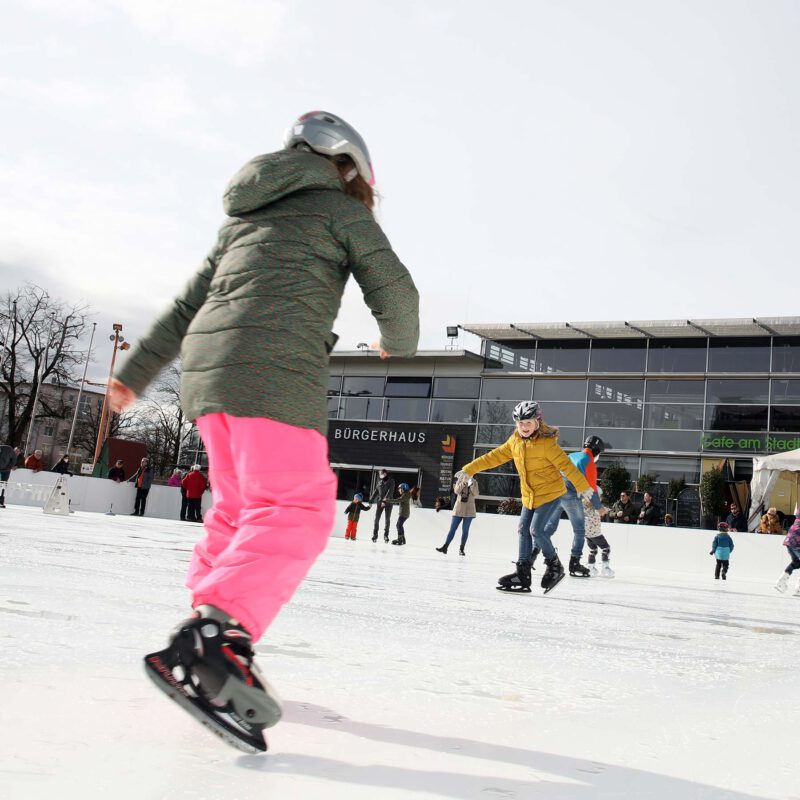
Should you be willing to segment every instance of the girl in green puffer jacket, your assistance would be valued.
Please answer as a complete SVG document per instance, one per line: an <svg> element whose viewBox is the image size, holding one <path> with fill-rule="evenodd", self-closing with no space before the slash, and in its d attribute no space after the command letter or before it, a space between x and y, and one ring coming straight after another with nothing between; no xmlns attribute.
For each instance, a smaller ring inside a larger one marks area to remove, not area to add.
<svg viewBox="0 0 800 800"><path fill-rule="evenodd" d="M214 504L205 517L205 538L196 545L187 580L195 613L178 628L166 650L145 657L148 673L158 686L234 745L250 752L266 750L262 730L280 720L280 703L253 665L253 646L298 586L329 539L335 512L336 479L329 467L326 433L329 353L336 339L331 332L348 278L354 276L379 326L381 357L414 355L418 338L418 296L413 281L373 217L373 171L366 145L358 132L340 118L326 112L312 112L297 119L287 132L282 151L254 158L235 175L223 196L227 218L207 259L118 370L108 387L112 410L120 411L133 403L162 368L180 353L183 366L181 400L187 418L195 420L207 451ZM314 486L314 502L309 502L308 487Z"/></svg>

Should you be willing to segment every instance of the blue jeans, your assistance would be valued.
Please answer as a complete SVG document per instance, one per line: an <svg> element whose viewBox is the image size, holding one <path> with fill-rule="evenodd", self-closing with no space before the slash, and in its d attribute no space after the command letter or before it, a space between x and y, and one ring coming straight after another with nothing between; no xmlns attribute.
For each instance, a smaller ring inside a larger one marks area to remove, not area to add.
<svg viewBox="0 0 800 800"><path fill-rule="evenodd" d="M450 528L445 542L444 547L448 547L453 539L460 523L463 523L460 547L463 549L467 541L469 533L469 530L473 521L473 517L462 517L454 515L451 520Z"/></svg>
<svg viewBox="0 0 800 800"><path fill-rule="evenodd" d="M786 547L792 560L790 564L786 567L785 572L791 575L795 569L800 569L800 548Z"/></svg>
<svg viewBox="0 0 800 800"><path fill-rule="evenodd" d="M534 509L529 509L523 506L518 529L519 537L519 561L532 561L533 540L542 552L545 559L549 559L557 554L550 540L554 529L547 533L546 524L555 508L560 508L560 497Z"/></svg>
<svg viewBox="0 0 800 800"><path fill-rule="evenodd" d="M559 500L559 505L555 507L550 518L546 523L545 530L549 540L558 528L562 509L566 512L573 529L573 538L571 550L571 556L580 558L582 554L585 540L585 522L582 501L573 485L569 481L565 481L567 491Z"/></svg>

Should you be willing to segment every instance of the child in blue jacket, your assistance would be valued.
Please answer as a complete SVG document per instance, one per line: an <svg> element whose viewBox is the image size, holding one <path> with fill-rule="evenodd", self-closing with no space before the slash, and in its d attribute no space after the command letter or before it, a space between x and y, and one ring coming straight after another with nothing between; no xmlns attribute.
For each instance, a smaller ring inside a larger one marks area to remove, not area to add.
<svg viewBox="0 0 800 800"><path fill-rule="evenodd" d="M730 556L734 548L734 543L729 533L729 525L725 522L718 523L718 533L713 540L712 547L710 554L716 557L715 579L719 579L726 580Z"/></svg>

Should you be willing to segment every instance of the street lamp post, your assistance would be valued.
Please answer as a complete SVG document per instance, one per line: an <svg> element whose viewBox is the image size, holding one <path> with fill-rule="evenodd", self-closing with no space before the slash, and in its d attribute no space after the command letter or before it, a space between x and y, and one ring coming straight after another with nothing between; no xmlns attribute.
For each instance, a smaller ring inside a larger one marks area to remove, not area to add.
<svg viewBox="0 0 800 800"><path fill-rule="evenodd" d="M124 341L124 337L121 335L122 325L114 322L113 327L114 333L109 338L113 343L112 355L105 397L103 403L96 447L93 460L94 465L96 465L103 445L108 436L112 414L109 410L108 405L108 386L112 378L116 355L117 350L129 350L130 344Z"/></svg>
<svg viewBox="0 0 800 800"><path fill-rule="evenodd" d="M83 389L86 382L86 376L89 362L91 360L92 346L97 323L95 322L93 325L83 374L79 388L75 409L68 442L66 452L68 456L70 455L76 424L80 407Z"/></svg>

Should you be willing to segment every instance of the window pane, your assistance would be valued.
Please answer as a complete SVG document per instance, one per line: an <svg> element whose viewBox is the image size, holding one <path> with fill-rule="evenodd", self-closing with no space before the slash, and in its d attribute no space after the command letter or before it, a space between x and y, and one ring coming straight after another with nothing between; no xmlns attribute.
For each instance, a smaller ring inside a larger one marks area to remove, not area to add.
<svg viewBox="0 0 800 800"><path fill-rule="evenodd" d="M532 380L528 378L485 378L482 382L481 396L485 400L512 400L516 402L530 399L532 391Z"/></svg>
<svg viewBox="0 0 800 800"><path fill-rule="evenodd" d="M696 452L701 449L702 431L683 431L645 430L643 434L642 450L665 452Z"/></svg>
<svg viewBox="0 0 800 800"><path fill-rule="evenodd" d="M431 417L431 422L476 422L478 414L478 400L447 400L435 399L432 404Z"/></svg>
<svg viewBox="0 0 800 800"><path fill-rule="evenodd" d="M593 434L598 436L603 439L607 450L640 450L641 431L637 430L628 430L616 428L594 428L590 430L587 425L587 434Z"/></svg>
<svg viewBox="0 0 800 800"><path fill-rule="evenodd" d="M772 372L800 372L800 337L776 337L773 342Z"/></svg>
<svg viewBox="0 0 800 800"><path fill-rule="evenodd" d="M591 372L644 372L646 357L646 340L594 340L591 346Z"/></svg>
<svg viewBox="0 0 800 800"><path fill-rule="evenodd" d="M771 409L770 430L784 432L793 432L800 431L800 406L776 406Z"/></svg>
<svg viewBox="0 0 800 800"><path fill-rule="evenodd" d="M385 394L388 397L407 397L426 398L430 397L431 387L431 379L419 377L388 377L386 381Z"/></svg>
<svg viewBox="0 0 800 800"><path fill-rule="evenodd" d="M330 376L328 383L328 388L327 392L328 396L338 396L341 392L342 380L341 376Z"/></svg>
<svg viewBox="0 0 800 800"><path fill-rule="evenodd" d="M610 455L602 454L597 463L598 477L600 477L605 469L612 464L618 464L625 468L629 471L632 480L635 480L639 474L639 456L630 456ZM609 506L619 498L604 498L603 502Z"/></svg>
<svg viewBox="0 0 800 800"><path fill-rule="evenodd" d="M742 379L724 380L708 379L707 384L708 388L707 403L745 404L752 403L767 403L769 394L769 380L750 380Z"/></svg>
<svg viewBox="0 0 800 800"><path fill-rule="evenodd" d="M484 355L484 367L488 370L500 370L522 372L535 371L534 353L535 347L523 347L518 344L508 345L490 341L486 341L482 346Z"/></svg>
<svg viewBox="0 0 800 800"><path fill-rule="evenodd" d="M486 496L496 496L504 498L512 497L515 498L520 498L520 481L518 476L497 475L488 473L481 473L478 477L480 494Z"/></svg>
<svg viewBox="0 0 800 800"><path fill-rule="evenodd" d="M480 409L479 421L485 423L507 425L513 425L512 411L517 402L514 401L481 400Z"/></svg>
<svg viewBox="0 0 800 800"><path fill-rule="evenodd" d="M576 426L582 428L584 423L585 404L581 403L548 402L546 403L539 403L543 413L543 418L550 424L560 427L564 425L571 426Z"/></svg>
<svg viewBox="0 0 800 800"><path fill-rule="evenodd" d="M338 397L332 397L328 399L328 417L332 419L337 418L338 414L339 401Z"/></svg>
<svg viewBox="0 0 800 800"><path fill-rule="evenodd" d="M339 419L349 419L380 420L381 416L383 400L380 398L342 398L339 415Z"/></svg>
<svg viewBox="0 0 800 800"><path fill-rule="evenodd" d="M401 421L427 421L428 417L430 401L427 399L405 398L387 398L385 402L384 415L384 420Z"/></svg>
<svg viewBox="0 0 800 800"><path fill-rule="evenodd" d="M772 379L772 403L787 404L791 404L800 403L800 380Z"/></svg>
<svg viewBox="0 0 800 800"><path fill-rule="evenodd" d="M694 405L684 404L645 404L644 428L687 430L703 430L703 406L699 404Z"/></svg>
<svg viewBox="0 0 800 800"><path fill-rule="evenodd" d="M711 338L709 346L709 357L708 372L730 372L734 373L749 372L768 372L770 359L770 339L766 336L762 338L744 337L735 338L731 337Z"/></svg>
<svg viewBox="0 0 800 800"><path fill-rule="evenodd" d="M767 406L708 405L706 409L706 429L716 431L767 431Z"/></svg>
<svg viewBox="0 0 800 800"><path fill-rule="evenodd" d="M383 396L384 382L384 377L344 377L343 384L342 394L348 396Z"/></svg>
<svg viewBox="0 0 800 800"><path fill-rule="evenodd" d="M558 442L561 447L568 451L576 450L581 448L584 440L582 427L564 427L558 426L559 430L559 437Z"/></svg>
<svg viewBox="0 0 800 800"><path fill-rule="evenodd" d="M643 398L644 380L613 380L591 379L589 383L588 398L589 402L606 402L637 406L641 409Z"/></svg>
<svg viewBox="0 0 800 800"><path fill-rule="evenodd" d="M699 339L666 339L650 340L649 346L647 372L680 373L705 373L706 363L707 342L705 338Z"/></svg>
<svg viewBox="0 0 800 800"><path fill-rule="evenodd" d="M560 400L577 401L584 402L586 398L587 381L583 379L559 379L535 378L533 398L539 401Z"/></svg>
<svg viewBox="0 0 800 800"><path fill-rule="evenodd" d="M642 406L628 405L622 403L587 403L586 429L591 430L599 426L605 426L625 428L640 428L642 424Z"/></svg>
<svg viewBox="0 0 800 800"><path fill-rule="evenodd" d="M680 402L703 402L705 393L705 381L701 380L646 380L646 399L650 402L663 402L667 403Z"/></svg>
<svg viewBox="0 0 800 800"><path fill-rule="evenodd" d="M541 341L537 343L536 360L536 371L545 373L584 372L588 371L589 355L589 348L587 343L583 341Z"/></svg>
<svg viewBox="0 0 800 800"><path fill-rule="evenodd" d="M515 429L514 425L482 425L478 424L476 431L476 442L495 446L503 443L511 436Z"/></svg>
<svg viewBox="0 0 800 800"><path fill-rule="evenodd" d="M436 378L434 381L434 396L446 398L476 398L479 396L481 383L480 378Z"/></svg>
<svg viewBox="0 0 800 800"><path fill-rule="evenodd" d="M684 477L688 484L698 484L700 477L700 460L692 458L667 457L661 458L645 455L642 459L642 473L658 475L658 481L665 483L674 478Z"/></svg>

